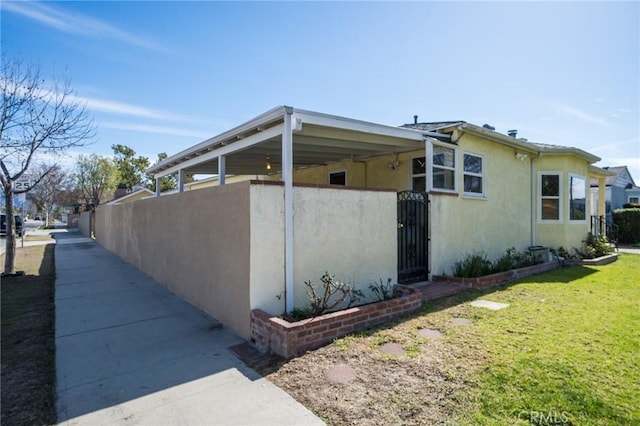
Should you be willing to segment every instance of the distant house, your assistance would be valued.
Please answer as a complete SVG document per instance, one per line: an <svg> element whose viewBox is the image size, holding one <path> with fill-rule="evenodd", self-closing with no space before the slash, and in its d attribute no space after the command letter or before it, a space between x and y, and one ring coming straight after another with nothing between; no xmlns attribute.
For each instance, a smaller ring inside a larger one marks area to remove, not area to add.
<svg viewBox="0 0 640 426"><path fill-rule="evenodd" d="M274 315L308 304L305 281L317 282L326 271L365 290L372 283L389 278L401 282L427 281L435 274L450 274L453 263L471 252L483 250L494 260L511 246L521 251L533 246L577 248L590 230L592 215L605 207L602 199L595 210L588 183L596 180L602 193L610 172L593 166L600 158L579 148L535 143L516 137L515 131L505 135L490 128L460 121L409 124L397 127L288 107L279 107L163 160L149 169L158 183L163 176L178 175L178 193L147 198L134 203L103 206L96 211L96 240L247 338L251 336L250 310L258 308ZM183 182L188 174L217 176L200 184ZM249 180L233 183L226 179L233 174Z"/></svg>
<svg viewBox="0 0 640 426"><path fill-rule="evenodd" d="M612 174L605 179L605 209L604 213L598 212L599 215L606 215L610 217L612 211L623 207L624 204L633 203L638 203L640 200L640 188L636 186L627 166L620 166L616 167L602 167ZM595 179L591 179L591 191L594 202L597 203L598 199L598 181Z"/></svg>

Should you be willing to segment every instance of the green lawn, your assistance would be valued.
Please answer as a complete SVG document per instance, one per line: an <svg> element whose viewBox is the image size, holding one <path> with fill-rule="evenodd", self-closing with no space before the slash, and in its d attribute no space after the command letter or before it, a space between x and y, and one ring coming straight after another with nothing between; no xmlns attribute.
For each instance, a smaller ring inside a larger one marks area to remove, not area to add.
<svg viewBox="0 0 640 426"><path fill-rule="evenodd" d="M477 318L474 338L490 353L490 361L478 372L471 376L472 391L467 394L469 402L460 418L468 424L549 424L560 423L585 425L640 424L640 256L622 254L616 263L600 267L571 267L532 277L506 289L492 294L486 298L511 304L509 308L495 312L484 312Z"/></svg>

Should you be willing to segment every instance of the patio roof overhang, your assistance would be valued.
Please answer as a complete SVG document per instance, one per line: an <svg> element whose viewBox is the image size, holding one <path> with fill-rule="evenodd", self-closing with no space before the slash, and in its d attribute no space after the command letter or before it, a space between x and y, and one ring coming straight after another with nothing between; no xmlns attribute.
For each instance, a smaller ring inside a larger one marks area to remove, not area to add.
<svg viewBox="0 0 640 426"><path fill-rule="evenodd" d="M193 174L219 174L219 157L225 157L225 173L229 175L248 174L267 174L266 165L268 161L271 165L270 173L282 173L282 143L285 132L285 115L289 114L291 118L292 154L293 169L308 167L353 159L359 159L388 153L403 152L424 148L424 139L434 135L427 132L378 124L315 112L286 107L275 108L243 124L174 155L149 168L148 172L158 178L181 171Z"/></svg>

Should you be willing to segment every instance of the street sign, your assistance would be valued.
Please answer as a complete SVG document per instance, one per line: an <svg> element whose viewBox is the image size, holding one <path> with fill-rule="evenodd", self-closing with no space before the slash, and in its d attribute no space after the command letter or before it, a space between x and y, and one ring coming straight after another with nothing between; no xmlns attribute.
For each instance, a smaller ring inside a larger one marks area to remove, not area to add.
<svg viewBox="0 0 640 426"><path fill-rule="evenodd" d="M14 191L20 191L27 190L32 186L31 177L30 175L22 175L20 178L15 181L14 182Z"/></svg>

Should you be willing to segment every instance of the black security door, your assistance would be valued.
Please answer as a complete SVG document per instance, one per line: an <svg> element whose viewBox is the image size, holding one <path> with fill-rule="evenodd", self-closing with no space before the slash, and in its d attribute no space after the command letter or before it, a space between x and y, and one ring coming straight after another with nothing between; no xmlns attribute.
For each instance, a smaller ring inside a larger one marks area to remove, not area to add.
<svg viewBox="0 0 640 426"><path fill-rule="evenodd" d="M406 283L428 280L428 207L429 201L426 193L415 191L403 191L398 193L398 211L397 215L398 221L398 283Z"/></svg>

